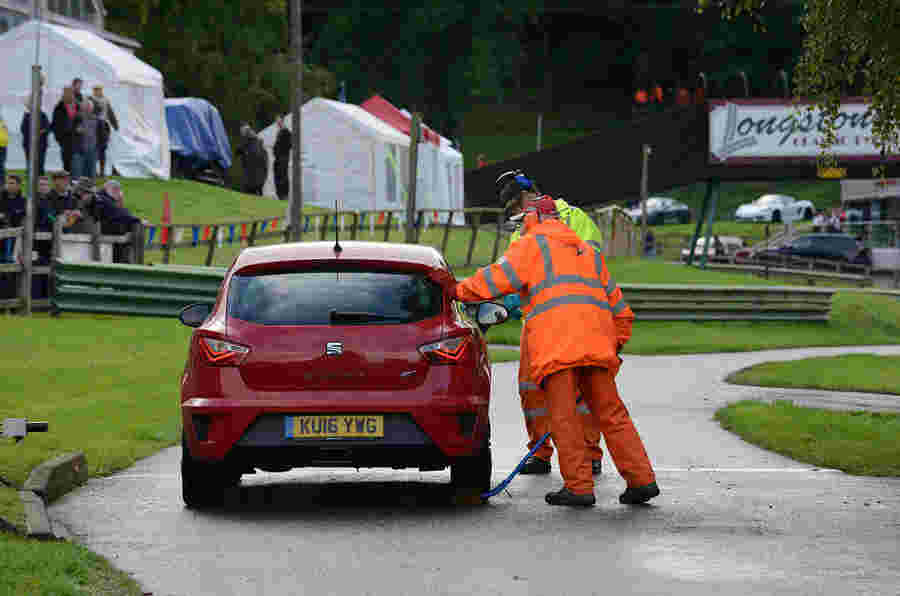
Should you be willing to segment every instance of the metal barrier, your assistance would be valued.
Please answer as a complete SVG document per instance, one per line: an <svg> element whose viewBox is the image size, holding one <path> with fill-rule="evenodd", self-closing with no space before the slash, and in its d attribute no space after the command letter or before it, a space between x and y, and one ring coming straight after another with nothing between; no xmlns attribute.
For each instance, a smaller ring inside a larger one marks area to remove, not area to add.
<svg viewBox="0 0 900 596"><path fill-rule="evenodd" d="M194 302L215 303L226 269L182 266L147 266L57 262L56 267L56 294L52 301L56 311L94 312L154 316L176 316L183 307ZM804 320L823 321L828 319L834 290L798 287L665 285L647 284L620 284L626 298L639 320Z"/></svg>
<svg viewBox="0 0 900 596"><path fill-rule="evenodd" d="M781 286L776 287L760 286L727 286L620 284L626 300L639 320L684 320L688 321L737 320L761 321L765 320L828 321L834 289Z"/></svg>
<svg viewBox="0 0 900 596"><path fill-rule="evenodd" d="M155 316L176 316L185 305L199 302L214 304L226 269L217 268L126 265L122 264L74 263L56 261L54 274L56 294L50 299L54 312L87 312Z"/></svg>

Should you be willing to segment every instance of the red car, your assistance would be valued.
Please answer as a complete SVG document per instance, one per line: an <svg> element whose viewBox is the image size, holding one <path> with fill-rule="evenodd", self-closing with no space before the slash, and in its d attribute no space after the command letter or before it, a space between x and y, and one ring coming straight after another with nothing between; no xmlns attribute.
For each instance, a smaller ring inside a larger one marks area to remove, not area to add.
<svg viewBox="0 0 900 596"><path fill-rule="evenodd" d="M362 467L417 468L427 472L451 467L451 486L482 491L488 488L491 475L489 403L491 385L490 364L483 333L489 325L503 322L509 314L503 306L488 302L468 307L449 299L427 275L429 271L449 268L439 252L427 246L363 242L332 243L312 242L249 248L241 253L226 274L215 305L194 304L181 311L180 320L194 330L181 385L183 452L181 468L183 499L189 508L220 503L225 488L239 484L241 474L306 467Z"/></svg>

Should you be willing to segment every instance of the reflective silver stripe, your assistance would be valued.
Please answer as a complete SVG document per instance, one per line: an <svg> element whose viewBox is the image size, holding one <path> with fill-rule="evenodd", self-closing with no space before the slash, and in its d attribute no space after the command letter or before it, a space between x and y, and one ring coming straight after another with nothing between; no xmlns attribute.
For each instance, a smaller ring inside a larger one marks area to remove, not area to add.
<svg viewBox="0 0 900 596"><path fill-rule="evenodd" d="M624 299L620 299L611 309L612 313L616 315L622 312L628 305Z"/></svg>
<svg viewBox="0 0 900 596"><path fill-rule="evenodd" d="M591 412L587 405L583 403L580 403L576 405L576 412L580 413L581 414L591 414Z"/></svg>
<svg viewBox="0 0 900 596"><path fill-rule="evenodd" d="M510 283L515 290L520 290L524 285L517 275L510 263L506 259L505 257L501 257L497 262L500 266Z"/></svg>
<svg viewBox="0 0 900 596"><path fill-rule="evenodd" d="M535 408L533 409L524 409L523 412L526 419L532 419L536 418L540 416L545 416L549 415L548 408Z"/></svg>
<svg viewBox="0 0 900 596"><path fill-rule="evenodd" d="M599 300L591 296L577 295L569 295L551 299L535 307L531 312L526 315L526 321L546 312L558 306L579 304L595 306L605 310L612 310L608 302Z"/></svg>
<svg viewBox="0 0 900 596"><path fill-rule="evenodd" d="M551 284L555 278L549 244L545 235L536 235L535 238L539 246L542 256L544 264L544 284Z"/></svg>
<svg viewBox="0 0 900 596"><path fill-rule="evenodd" d="M484 278L489 291L492 297L496 297L502 295L499 289L496 285L492 278L490 267L484 267Z"/></svg>
<svg viewBox="0 0 900 596"><path fill-rule="evenodd" d="M534 391L539 390L539 386L533 382L527 381L519 381L519 392L530 391Z"/></svg>

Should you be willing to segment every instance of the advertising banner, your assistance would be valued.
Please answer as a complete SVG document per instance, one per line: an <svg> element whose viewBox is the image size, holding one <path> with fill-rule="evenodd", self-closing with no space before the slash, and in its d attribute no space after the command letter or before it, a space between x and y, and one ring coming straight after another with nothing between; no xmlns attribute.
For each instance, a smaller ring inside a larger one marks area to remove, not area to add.
<svg viewBox="0 0 900 596"><path fill-rule="evenodd" d="M793 104L788 100L766 99L709 100L709 162L713 164L736 165L760 164L769 161L814 161L821 151L820 144L824 137L823 115L818 109L808 110L809 104ZM842 105L835 123L837 141L829 150L839 160L877 162L881 160L880 151L874 144L872 136L872 116L867 103L861 100L848 100ZM889 156L889 160L900 159L897 155Z"/></svg>

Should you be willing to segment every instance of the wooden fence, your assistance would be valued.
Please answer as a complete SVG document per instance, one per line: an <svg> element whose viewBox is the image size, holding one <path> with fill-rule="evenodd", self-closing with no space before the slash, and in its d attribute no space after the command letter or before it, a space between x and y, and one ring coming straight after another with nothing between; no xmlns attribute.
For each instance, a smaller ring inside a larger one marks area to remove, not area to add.
<svg viewBox="0 0 900 596"><path fill-rule="evenodd" d="M251 247L265 239L290 240L290 227L277 225L285 218L266 218L244 221L203 224L135 225L130 233L119 236L101 235L100 223L95 223L90 238L90 262L100 262L102 245L125 246L127 250L118 251L116 262L144 265L146 250L161 250L162 264L171 264L177 248L206 247L205 266L212 266L217 247L221 244L238 242L241 247ZM464 256L455 261L450 260L451 266L481 266L497 260L507 246L511 231L506 227L502 208L467 208L454 210L444 209L422 209L417 211L414 240L418 243L424 230L430 227L441 230L432 245L446 255L452 234L466 233ZM405 210L384 210L380 211L334 211L305 215L301 232L301 241L325 240L334 237L336 230L344 240L359 240L369 230L369 240L389 241L392 230L402 231ZM32 295L31 287L25 289L23 280L29 277L21 274L30 266L32 276L53 278L53 264L62 257L61 243L74 243L76 235L62 234L61 222L57 222L53 232L35 232L34 241L51 241L50 265L26 264L22 257L13 263L0 263L0 274L12 274L18 278L14 282L7 278L0 288L14 286L14 296L0 296L0 310L20 309ZM637 255L639 242L638 230L620 208L607 208L588 212L603 233L605 253L610 256ZM21 239L24 228L0 229L0 239ZM31 300L32 308L43 309L50 307L49 298ZM490 250L475 251L479 243L489 242ZM53 296L52 282L48 282L48 295Z"/></svg>
<svg viewBox="0 0 900 596"><path fill-rule="evenodd" d="M218 245L237 242L242 246L252 247L263 239L282 239L285 243L290 241L291 231L288 225L278 226L285 218L271 218L204 224L173 224L148 226L144 233L145 242L144 250L161 250L163 264L173 263L173 249L205 246L208 250L203 264L212 266ZM450 262L451 266L480 266L496 260L506 247L510 232L506 227L502 208L468 208L463 209L422 209L417 211L414 242L419 243L423 231L430 227L442 230L439 241L431 243L446 256L451 234L464 231L468 234L464 261ZM300 236L301 241L327 240L335 237L336 230L344 240L358 240L368 231L368 239L389 242L391 230L403 231L405 210L359 211L340 211L305 215ZM603 233L605 254L609 256L638 255L639 230L619 207L610 207L588 212ZM491 260L478 259L475 250L487 232L491 248ZM459 218L453 217L462 213L464 224L458 224ZM191 235L185 238L185 231Z"/></svg>

